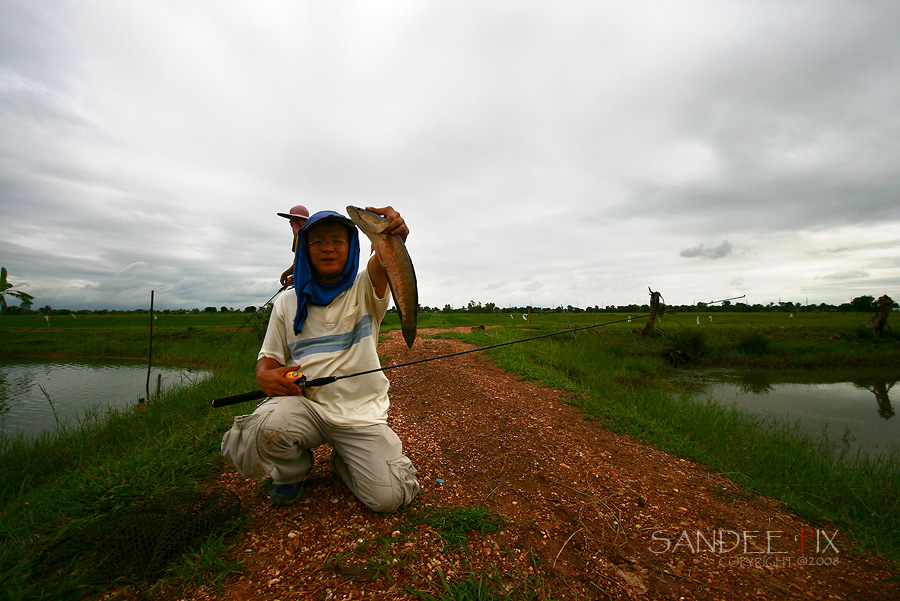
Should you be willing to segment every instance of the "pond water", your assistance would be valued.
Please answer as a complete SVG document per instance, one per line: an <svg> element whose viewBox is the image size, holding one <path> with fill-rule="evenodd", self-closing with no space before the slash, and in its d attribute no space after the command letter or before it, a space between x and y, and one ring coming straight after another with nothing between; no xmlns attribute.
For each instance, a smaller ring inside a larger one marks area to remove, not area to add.
<svg viewBox="0 0 900 601"><path fill-rule="evenodd" d="M68 362L29 362L0 362L0 419L3 437L14 437L20 433L27 437L33 437L43 432L56 430L57 423L75 426L88 415L101 418L107 415L109 408L124 408L133 406L146 395L148 370L146 363ZM156 395L158 385L162 391L178 386L187 385L210 376L210 372L162 366L151 368L150 395Z"/></svg>
<svg viewBox="0 0 900 601"><path fill-rule="evenodd" d="M845 448L854 453L859 450L870 455L886 455L894 451L900 451L900 420L889 394L900 379L900 370L857 370L850 371L822 370L791 371L746 371L726 370L705 372L702 377L706 390L697 398L705 398L755 414L773 416L780 421L791 425L798 423L801 430L815 436L826 431L837 453Z"/></svg>

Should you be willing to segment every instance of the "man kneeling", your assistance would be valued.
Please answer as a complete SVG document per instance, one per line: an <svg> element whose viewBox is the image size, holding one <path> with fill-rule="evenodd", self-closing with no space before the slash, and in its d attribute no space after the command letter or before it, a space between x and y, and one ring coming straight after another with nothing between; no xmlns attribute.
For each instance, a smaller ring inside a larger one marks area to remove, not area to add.
<svg viewBox="0 0 900 601"><path fill-rule="evenodd" d="M308 379L353 373L380 368L376 345L380 326L389 304L387 272L375 254L369 260L365 270L358 273L360 257L359 237L354 223L337 212L323 211L312 215L298 236L294 270L294 293L284 293L275 301L256 369L258 387L270 397L251 414L236 417L232 428L222 439L222 452L246 478L271 477L275 485L270 496L272 504L282 506L293 504L301 495L304 480L314 466L312 449L326 443L332 446L331 464L355 496L374 512L390 512L412 501L419 489L412 463L403 455L401 440L387 425L389 381L381 371L342 380L317 388L302 389L284 375L299 369ZM389 232L406 238L409 230L401 216L393 208L372 209L392 222Z"/></svg>

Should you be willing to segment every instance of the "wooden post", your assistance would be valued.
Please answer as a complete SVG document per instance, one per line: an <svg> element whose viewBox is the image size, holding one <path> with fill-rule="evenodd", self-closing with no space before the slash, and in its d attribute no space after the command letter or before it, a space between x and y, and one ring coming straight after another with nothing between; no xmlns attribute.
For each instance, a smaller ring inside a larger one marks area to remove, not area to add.
<svg viewBox="0 0 900 601"><path fill-rule="evenodd" d="M568 325L570 330L572 330L573 342L574 340L577 344L577 340L575 332L569 319L566 311L563 307L563 312Z"/></svg>
<svg viewBox="0 0 900 601"><path fill-rule="evenodd" d="M650 294L650 313L646 324L642 332L642 335L655 335L655 324L656 316L659 311L659 308L661 293L652 291L648 286Z"/></svg>

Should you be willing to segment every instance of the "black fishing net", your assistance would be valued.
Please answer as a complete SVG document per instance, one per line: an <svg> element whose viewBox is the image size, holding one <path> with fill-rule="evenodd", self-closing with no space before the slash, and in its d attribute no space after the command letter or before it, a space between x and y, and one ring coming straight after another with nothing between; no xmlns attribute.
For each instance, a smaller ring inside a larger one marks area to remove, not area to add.
<svg viewBox="0 0 900 601"><path fill-rule="evenodd" d="M33 576L39 579L55 577L63 571L70 573L73 569L81 573L80 580L86 584L107 584L121 582L146 585L155 581L171 562L190 548L221 529L228 522L237 518L240 511L240 501L236 494L227 490L214 490L208 493L181 490L162 493L140 504L114 512L84 527L65 535L39 557Z"/></svg>

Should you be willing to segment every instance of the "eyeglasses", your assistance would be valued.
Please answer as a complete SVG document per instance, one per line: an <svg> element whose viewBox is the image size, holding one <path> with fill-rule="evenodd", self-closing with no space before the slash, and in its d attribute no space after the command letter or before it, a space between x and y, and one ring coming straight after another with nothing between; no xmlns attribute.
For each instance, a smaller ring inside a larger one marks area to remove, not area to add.
<svg viewBox="0 0 900 601"><path fill-rule="evenodd" d="M349 244L348 240L340 238L335 239L308 241L308 247L313 250L319 251L323 250L327 246L333 248L342 247Z"/></svg>

